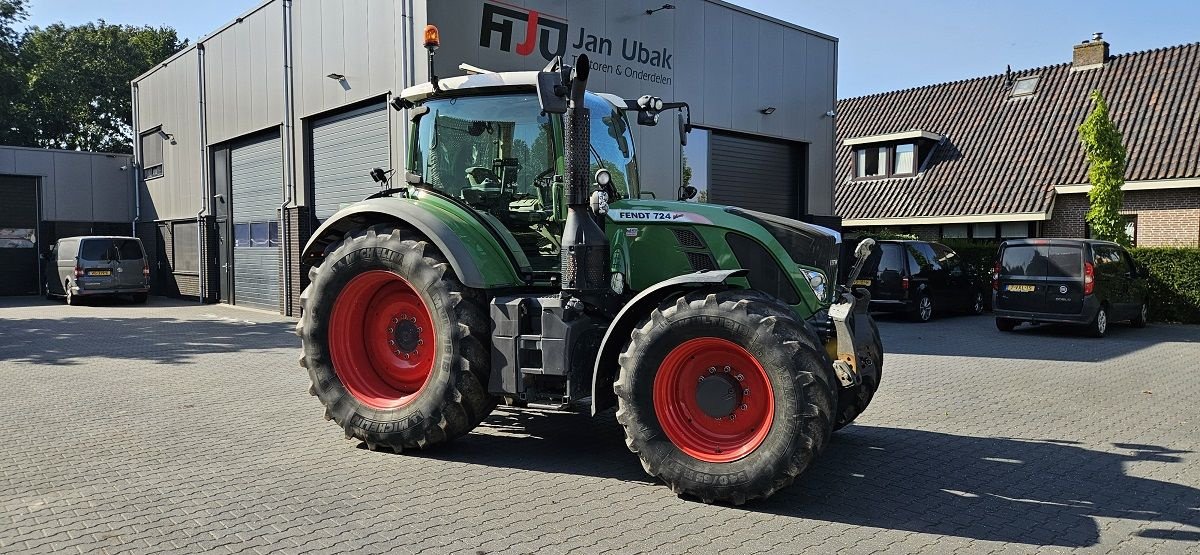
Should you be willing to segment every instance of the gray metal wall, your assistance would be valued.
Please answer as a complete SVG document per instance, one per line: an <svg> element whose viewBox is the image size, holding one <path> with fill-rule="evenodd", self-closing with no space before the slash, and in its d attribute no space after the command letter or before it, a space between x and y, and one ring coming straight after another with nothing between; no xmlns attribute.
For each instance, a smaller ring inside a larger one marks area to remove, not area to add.
<svg viewBox="0 0 1200 555"><path fill-rule="evenodd" d="M132 157L124 154L111 154L0 146L0 174L32 176L40 178L41 201L41 217L43 221L105 222L131 222L133 215L133 194Z"/></svg>
<svg viewBox="0 0 1200 555"><path fill-rule="evenodd" d="M390 153L388 108L381 102L312 122L312 198L313 213L320 221L328 218L343 207L356 202L377 191L379 186L367 176L375 166L387 169Z"/></svg>
<svg viewBox="0 0 1200 555"><path fill-rule="evenodd" d="M631 97L648 93L693 104L695 125L809 142L808 211L819 214L832 214L833 120L823 115L835 106L836 39L713 0L676 0L676 9L645 15L644 10L661 6L660 0L600 0L584 2L561 0L508 0L504 3L567 21L567 57L573 56L580 30L612 40L611 55L592 53L593 61L615 67L593 72L593 89ZM464 62L494 70L540 69L547 63L538 51L522 57L514 47L524 39L523 21L513 21L509 52L501 51L496 32L490 47L480 46L485 0L293 0L291 10L294 153L292 165L298 204L308 205L305 123L360 100L393 94L428 77L419 35L427 21L439 25L443 37L437 60L442 75L459 75L458 64ZM144 186L143 220L193 218L201 206L202 149L200 113L205 117L208 146L285 123L285 0L268 0L136 80L135 115L139 132L161 125L176 141L164 146L164 176ZM678 182L679 154L673 125L666 122L655 128L635 127L646 188L663 197L672 195ZM672 55L670 68L626 62L620 52L623 40L644 45L648 51L665 49ZM406 141L403 117L391 117L392 167L403 169ZM655 74L671 83L658 83L616 74L615 65ZM200 109L200 65L204 66L204 110ZM768 117L757 111L769 105L777 109ZM344 81L327 78L329 74L345 75Z"/></svg>

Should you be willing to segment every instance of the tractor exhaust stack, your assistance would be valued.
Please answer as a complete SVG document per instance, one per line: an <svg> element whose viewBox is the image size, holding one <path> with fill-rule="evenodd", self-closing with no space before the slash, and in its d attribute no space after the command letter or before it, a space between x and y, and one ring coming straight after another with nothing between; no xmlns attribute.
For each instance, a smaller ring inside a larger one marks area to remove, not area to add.
<svg viewBox="0 0 1200 555"><path fill-rule="evenodd" d="M564 117L564 154L567 177L567 214L561 246L562 291L565 295L579 298L590 304L599 305L608 288L610 260L609 243L606 235L589 208L591 182L590 175L590 111L585 105L584 98L590 67L587 55L580 55L566 85L568 104Z"/></svg>

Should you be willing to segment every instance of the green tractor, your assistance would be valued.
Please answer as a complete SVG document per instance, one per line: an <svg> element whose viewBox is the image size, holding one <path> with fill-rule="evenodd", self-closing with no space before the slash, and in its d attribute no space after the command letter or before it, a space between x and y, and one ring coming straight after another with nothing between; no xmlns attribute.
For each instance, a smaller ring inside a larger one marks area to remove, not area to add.
<svg viewBox="0 0 1200 555"><path fill-rule="evenodd" d="M469 433L502 401L515 407L598 413L614 406L628 445L649 472L680 494L737 504L768 496L795 480L824 448L833 431L851 422L868 404L881 378L882 346L864 292L835 285L841 236L819 226L733 207L685 202L696 191L682 188L680 201L641 200L634 144L626 115L634 113L639 124L655 124L661 111L679 107L681 131L686 133L685 106L647 97L632 101L586 91L589 64L581 55L574 69L557 60L541 72L487 73L440 79L407 89L392 105L411 113L410 150L403 185L392 185L383 169L371 172L384 189L324 221L303 251L303 260L313 266L297 331L303 341L302 361L327 418L372 449L425 449ZM855 250L860 266L871 245Z"/></svg>

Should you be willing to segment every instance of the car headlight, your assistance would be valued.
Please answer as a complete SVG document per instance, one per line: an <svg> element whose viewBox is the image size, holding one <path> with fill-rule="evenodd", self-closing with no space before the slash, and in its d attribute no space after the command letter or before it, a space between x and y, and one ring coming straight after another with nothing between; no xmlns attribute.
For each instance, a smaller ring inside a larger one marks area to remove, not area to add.
<svg viewBox="0 0 1200 555"><path fill-rule="evenodd" d="M828 292L828 281L824 273L817 271L804 268L799 269L805 277L806 282L812 290L818 299L826 300Z"/></svg>

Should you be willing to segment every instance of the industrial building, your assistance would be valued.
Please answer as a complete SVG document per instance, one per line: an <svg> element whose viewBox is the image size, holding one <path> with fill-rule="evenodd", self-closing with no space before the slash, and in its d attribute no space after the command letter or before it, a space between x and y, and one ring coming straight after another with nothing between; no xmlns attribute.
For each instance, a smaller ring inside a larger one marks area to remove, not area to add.
<svg viewBox="0 0 1200 555"><path fill-rule="evenodd" d="M132 159L130 155L0 146L0 238L0 296L38 294L43 291L45 277L39 254L47 252L58 238L92 234L129 235L134 212L134 176Z"/></svg>
<svg viewBox="0 0 1200 555"><path fill-rule="evenodd" d="M833 215L833 146L837 41L832 37L716 0L676 0L670 8L658 1L474 0L267 0L132 81L139 183L138 233L160 259L156 291L294 314L306 279L298 254L313 228L339 209L378 190L367 174L373 167L405 169L407 115L387 106L405 88L429 79L421 33L427 22L440 27L441 45L435 56L439 76L461 75L460 63L494 71L541 69L558 54L568 60L585 51L592 59L591 89L631 98L647 94L690 103L694 130L684 151L672 125L635 128L642 187L660 198L672 198L684 177L702 190L701 199L798 217Z"/></svg>

